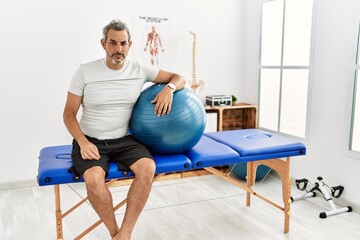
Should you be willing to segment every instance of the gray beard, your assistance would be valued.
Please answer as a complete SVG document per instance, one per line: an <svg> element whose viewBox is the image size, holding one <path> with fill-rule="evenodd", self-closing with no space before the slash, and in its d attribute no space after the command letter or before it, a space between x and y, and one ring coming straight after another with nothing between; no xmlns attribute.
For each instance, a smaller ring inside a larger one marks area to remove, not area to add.
<svg viewBox="0 0 360 240"><path fill-rule="evenodd" d="M116 65L119 65L124 63L125 59L123 60L118 60L120 61L113 59L111 56L110 58L111 62Z"/></svg>

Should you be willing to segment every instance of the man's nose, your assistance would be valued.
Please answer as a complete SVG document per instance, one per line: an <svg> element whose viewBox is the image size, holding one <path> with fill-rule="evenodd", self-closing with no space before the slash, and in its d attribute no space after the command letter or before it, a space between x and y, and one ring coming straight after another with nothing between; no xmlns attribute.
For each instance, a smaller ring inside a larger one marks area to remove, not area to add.
<svg viewBox="0 0 360 240"><path fill-rule="evenodd" d="M120 45L122 44L118 44L116 48L116 49L118 52L122 52L122 48L124 48Z"/></svg>

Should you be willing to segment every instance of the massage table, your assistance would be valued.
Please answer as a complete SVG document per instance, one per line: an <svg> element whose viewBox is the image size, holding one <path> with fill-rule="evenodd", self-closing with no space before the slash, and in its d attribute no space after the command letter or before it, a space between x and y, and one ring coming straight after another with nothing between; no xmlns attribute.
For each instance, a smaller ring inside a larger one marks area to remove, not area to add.
<svg viewBox="0 0 360 240"><path fill-rule="evenodd" d="M238 186L246 191L246 205L250 207L250 199L251 195L256 196L284 212L284 234L289 232L291 192L290 165L290 157L305 155L307 150L304 145L297 141L275 134L256 129L245 129L243 130L233 130L218 132L205 133L197 144L190 150L182 154L164 155L153 155L156 165L156 173L154 181L158 180L166 174L200 169L204 169L210 173L214 174L225 180ZM72 167L71 152L71 145L64 145L62 146L56 146L46 147L41 150L39 157L38 182L40 186L54 185L55 195L55 206L57 239L63 239L63 232L62 223L64 218L89 199L85 198L63 213L61 208L60 185L80 182L84 181L81 177L68 171ZM266 165L278 173L280 177L282 185L282 191L283 207L277 204L254 191L251 187L255 184L256 168L261 164ZM215 167L237 164L238 163L247 163L247 177L246 184L241 182L220 170ZM115 181L132 178L135 175L130 171L119 171L115 163L111 163L106 181L109 187ZM75 239L80 239L103 222L100 219L77 236ZM125 205L127 200L125 199L114 207L114 212Z"/></svg>

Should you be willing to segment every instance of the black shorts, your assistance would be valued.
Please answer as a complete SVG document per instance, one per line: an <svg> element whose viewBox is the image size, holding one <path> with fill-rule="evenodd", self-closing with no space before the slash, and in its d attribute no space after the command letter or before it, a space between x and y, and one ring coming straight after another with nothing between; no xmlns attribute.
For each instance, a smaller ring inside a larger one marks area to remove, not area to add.
<svg viewBox="0 0 360 240"><path fill-rule="evenodd" d="M73 140L72 154L73 166L78 174L82 176L85 171L90 168L96 166L102 167L107 174L111 162L115 162L120 170L126 171L130 170L130 166L138 160L142 158L148 158L153 159L150 153L146 147L137 142L132 136L128 135L118 139L104 140L98 140L98 139L86 136L87 139L97 147L100 155L100 160L84 160L81 155L80 151L80 147L76 140Z"/></svg>

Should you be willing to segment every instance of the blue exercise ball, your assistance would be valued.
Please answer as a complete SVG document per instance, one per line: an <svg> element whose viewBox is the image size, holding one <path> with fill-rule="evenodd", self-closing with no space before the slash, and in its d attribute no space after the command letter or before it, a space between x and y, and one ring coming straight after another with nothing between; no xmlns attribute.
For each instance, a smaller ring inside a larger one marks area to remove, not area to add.
<svg viewBox="0 0 360 240"><path fill-rule="evenodd" d="M235 176L235 177L239 179L246 180L247 174L247 164L245 163L240 163L232 165L231 164L230 168ZM255 179L255 181L261 180L269 173L271 169L267 166L260 164L262 165L258 165L256 172Z"/></svg>
<svg viewBox="0 0 360 240"><path fill-rule="evenodd" d="M135 139L147 147L152 153L161 154L174 154L186 152L196 145L204 133L206 121L206 113L203 105L195 94L191 89L185 88L174 92L171 113L159 117L154 113L155 105L151 102L155 97L167 84L155 84L143 91L135 104L130 122L130 129L131 133Z"/></svg>

